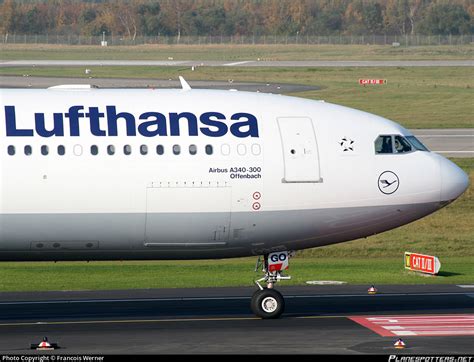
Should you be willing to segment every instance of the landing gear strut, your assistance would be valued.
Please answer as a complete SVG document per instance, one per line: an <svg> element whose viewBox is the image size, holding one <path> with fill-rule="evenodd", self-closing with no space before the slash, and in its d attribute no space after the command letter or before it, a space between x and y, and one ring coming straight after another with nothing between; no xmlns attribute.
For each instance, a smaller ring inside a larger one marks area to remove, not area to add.
<svg viewBox="0 0 474 362"><path fill-rule="evenodd" d="M260 279L255 281L255 283L259 289L253 294L251 302L251 308L255 315L264 319L274 319L279 317L284 312L285 304L284 299L281 293L274 289L274 284L281 280L288 280L292 277L283 275L281 271L288 269L290 253L286 251L263 255L263 262L259 256L255 271L257 271L261 266L264 276ZM261 282L266 282L266 287L261 286Z"/></svg>

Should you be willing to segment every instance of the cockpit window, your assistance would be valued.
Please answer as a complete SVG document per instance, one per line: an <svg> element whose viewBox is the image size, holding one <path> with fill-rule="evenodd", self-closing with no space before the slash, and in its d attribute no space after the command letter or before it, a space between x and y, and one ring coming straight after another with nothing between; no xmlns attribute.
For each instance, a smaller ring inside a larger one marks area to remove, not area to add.
<svg viewBox="0 0 474 362"><path fill-rule="evenodd" d="M396 135L395 137L394 144L394 148L396 153L402 153L411 152L412 150L412 148L409 142L403 137L402 136Z"/></svg>
<svg viewBox="0 0 474 362"><path fill-rule="evenodd" d="M392 136L390 135L382 135L377 138L375 142L375 150L376 154L389 154L393 153L392 142Z"/></svg>
<svg viewBox="0 0 474 362"><path fill-rule="evenodd" d="M418 140L414 136L390 135L380 135L375 141L375 150L376 154L395 154L412 152L416 150L428 151L424 145Z"/></svg>
<svg viewBox="0 0 474 362"><path fill-rule="evenodd" d="M421 143L415 136L406 136L407 139L416 150L423 151L427 151L429 152L428 148Z"/></svg>

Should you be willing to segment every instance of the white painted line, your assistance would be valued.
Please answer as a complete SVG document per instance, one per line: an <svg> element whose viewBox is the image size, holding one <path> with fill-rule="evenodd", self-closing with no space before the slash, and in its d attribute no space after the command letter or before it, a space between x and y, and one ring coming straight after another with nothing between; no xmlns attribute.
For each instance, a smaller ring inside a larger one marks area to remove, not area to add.
<svg viewBox="0 0 474 362"><path fill-rule="evenodd" d="M474 331L467 331L459 330L457 331L433 331L419 332L417 333L424 336L444 336L463 335L474 335ZM418 335L417 334L413 334L416 335Z"/></svg>
<svg viewBox="0 0 474 362"><path fill-rule="evenodd" d="M441 317L435 318L434 317L428 318L399 318L397 323L401 325L411 325L411 324L415 325L419 323L425 323L448 324L457 323L455 324L464 323L474 323L474 316L462 316L459 318L454 318L445 317L447 318ZM382 320L373 322L379 324L388 322L389 323L392 321Z"/></svg>
<svg viewBox="0 0 474 362"><path fill-rule="evenodd" d="M474 284L470 284L472 285L457 285L458 287L465 288L474 288Z"/></svg>
<svg viewBox="0 0 474 362"><path fill-rule="evenodd" d="M384 337L393 335L400 336L431 336L474 335L474 314L469 314L465 315L417 315L395 316L359 317L349 317L354 321ZM395 321L399 321L396 325L390 324Z"/></svg>
<svg viewBox="0 0 474 362"><path fill-rule="evenodd" d="M428 324L432 324L438 326L445 327L449 327L453 325L453 324L457 325L468 326L472 325L473 321L474 320L464 319L450 319L452 320L436 319L428 320L424 319L421 319L417 320L410 320L400 321L399 325L411 326L415 326L421 323L424 325Z"/></svg>
<svg viewBox="0 0 474 362"><path fill-rule="evenodd" d="M255 62L253 61L239 61L241 62L237 62L224 64L224 66L234 66L250 63Z"/></svg>
<svg viewBox="0 0 474 362"><path fill-rule="evenodd" d="M447 137L474 137L474 135L416 135L416 137Z"/></svg>
<svg viewBox="0 0 474 362"><path fill-rule="evenodd" d="M446 326L434 325L432 326L407 326L403 329L408 329L414 331L461 331L459 330L466 331L474 331L474 326L470 325L450 325ZM391 328L386 328L389 329Z"/></svg>
<svg viewBox="0 0 474 362"><path fill-rule="evenodd" d="M416 333L409 331L393 331L394 334L398 336L413 336L417 335Z"/></svg>

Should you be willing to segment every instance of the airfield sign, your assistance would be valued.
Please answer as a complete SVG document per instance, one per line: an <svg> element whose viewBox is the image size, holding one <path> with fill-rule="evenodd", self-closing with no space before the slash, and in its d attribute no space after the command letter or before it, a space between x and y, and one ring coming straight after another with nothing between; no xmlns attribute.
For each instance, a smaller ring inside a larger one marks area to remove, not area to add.
<svg viewBox="0 0 474 362"><path fill-rule="evenodd" d="M387 83L387 80L385 79L359 79L359 84L362 85L382 85Z"/></svg>
<svg viewBox="0 0 474 362"><path fill-rule="evenodd" d="M405 252L405 268L414 271L435 275L439 272L441 265L438 257L414 253Z"/></svg>

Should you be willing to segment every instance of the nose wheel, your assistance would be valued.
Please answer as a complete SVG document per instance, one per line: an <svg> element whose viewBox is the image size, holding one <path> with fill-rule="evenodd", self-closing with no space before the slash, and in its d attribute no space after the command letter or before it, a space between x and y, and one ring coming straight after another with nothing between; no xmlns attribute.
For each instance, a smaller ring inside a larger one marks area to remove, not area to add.
<svg viewBox="0 0 474 362"><path fill-rule="evenodd" d="M264 255L263 262L262 262L259 256L255 270L256 271L263 266L262 270L264 274L264 277L254 282L259 288L253 295L251 301L251 311L257 316L263 319L274 319L280 317L285 308L285 302L282 294L273 288L275 283L281 280L288 280L292 277L283 275L281 271L288 269L289 265L288 261L290 254L286 251ZM259 282L265 282L267 285L265 289Z"/></svg>
<svg viewBox="0 0 474 362"><path fill-rule="evenodd" d="M263 319L274 319L280 317L284 310L285 306L285 302L283 297L281 293L276 290L266 288L262 290L258 290L252 295L251 306L252 312L257 316Z"/></svg>

